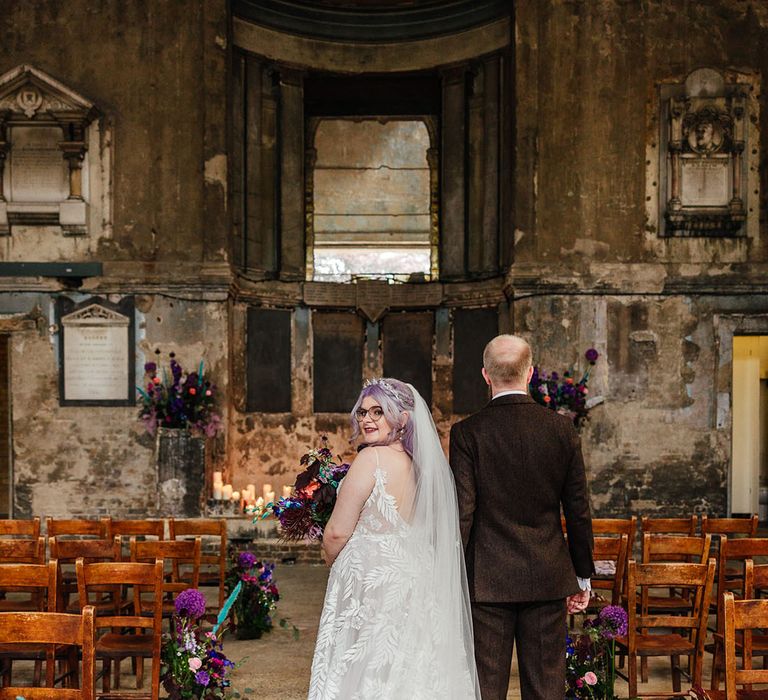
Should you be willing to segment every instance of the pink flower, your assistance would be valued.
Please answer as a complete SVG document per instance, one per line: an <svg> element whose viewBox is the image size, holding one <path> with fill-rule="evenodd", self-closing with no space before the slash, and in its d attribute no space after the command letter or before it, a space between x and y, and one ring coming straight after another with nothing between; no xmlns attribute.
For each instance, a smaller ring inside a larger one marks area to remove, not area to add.
<svg viewBox="0 0 768 700"><path fill-rule="evenodd" d="M579 688L583 687L584 684L582 679L576 679L575 685Z"/></svg>
<svg viewBox="0 0 768 700"><path fill-rule="evenodd" d="M196 657L191 657L188 661L189 666L190 670L194 672L198 671L202 667L202 660Z"/></svg>
<svg viewBox="0 0 768 700"><path fill-rule="evenodd" d="M597 684L598 679L595 673L589 670L584 676L584 680L588 685L592 686Z"/></svg>

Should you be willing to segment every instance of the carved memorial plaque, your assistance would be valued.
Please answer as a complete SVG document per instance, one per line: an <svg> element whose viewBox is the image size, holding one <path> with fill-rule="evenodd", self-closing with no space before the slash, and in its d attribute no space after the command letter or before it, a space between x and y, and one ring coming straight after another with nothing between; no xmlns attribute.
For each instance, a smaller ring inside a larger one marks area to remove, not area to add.
<svg viewBox="0 0 768 700"><path fill-rule="evenodd" d="M249 308L248 313L247 340L247 410L255 412L291 412L291 310Z"/></svg>
<svg viewBox="0 0 768 700"><path fill-rule="evenodd" d="M134 404L133 369L133 307L131 299L127 311L96 301L83 305L69 313L60 314L61 340L61 405L130 405Z"/></svg>
<svg viewBox="0 0 768 700"><path fill-rule="evenodd" d="M731 187L729 177L730 166L727 159L719 158L687 158L683 157L681 165L681 201L683 206L712 206L723 207L728 205Z"/></svg>
<svg viewBox="0 0 768 700"><path fill-rule="evenodd" d="M58 145L62 138L61 129L54 127L13 127L9 164L10 188L10 200L14 202L60 202L68 197L68 174L66 162Z"/></svg>

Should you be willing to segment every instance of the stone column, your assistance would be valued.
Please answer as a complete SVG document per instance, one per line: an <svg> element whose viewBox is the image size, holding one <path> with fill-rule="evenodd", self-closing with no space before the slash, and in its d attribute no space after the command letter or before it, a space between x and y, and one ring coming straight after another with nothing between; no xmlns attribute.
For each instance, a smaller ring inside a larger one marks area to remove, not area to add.
<svg viewBox="0 0 768 700"><path fill-rule="evenodd" d="M0 236L5 236L10 235L10 228L7 217L7 207L6 200L4 196L4 182L5 162L10 146L7 137L7 127L4 121L0 120Z"/></svg>
<svg viewBox="0 0 768 700"><path fill-rule="evenodd" d="M59 145L65 159L69 167L69 195L66 201L60 204L59 218L63 233L71 236L84 235L87 231L87 207L83 195L82 172L83 164L87 150L87 145L85 141L85 124L81 122L70 122L62 126L65 138Z"/></svg>

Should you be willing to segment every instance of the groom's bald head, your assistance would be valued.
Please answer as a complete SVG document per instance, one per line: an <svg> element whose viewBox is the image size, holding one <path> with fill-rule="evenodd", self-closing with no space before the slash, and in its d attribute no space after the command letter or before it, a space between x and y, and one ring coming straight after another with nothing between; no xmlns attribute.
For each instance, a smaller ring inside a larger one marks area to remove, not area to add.
<svg viewBox="0 0 768 700"><path fill-rule="evenodd" d="M528 375L532 362L532 353L529 344L521 337L505 333L494 338L486 345L483 355L483 365L487 378L495 389L502 387L514 387L523 390L527 389Z"/></svg>

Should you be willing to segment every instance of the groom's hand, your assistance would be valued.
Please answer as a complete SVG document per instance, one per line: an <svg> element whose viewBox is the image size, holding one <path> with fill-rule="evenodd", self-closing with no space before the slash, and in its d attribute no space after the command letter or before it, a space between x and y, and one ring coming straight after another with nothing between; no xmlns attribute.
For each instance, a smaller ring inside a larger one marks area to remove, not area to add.
<svg viewBox="0 0 768 700"><path fill-rule="evenodd" d="M567 598L567 610L568 614L573 614L581 612L587 607L590 599L591 591L588 589L581 591L577 594L572 595Z"/></svg>

